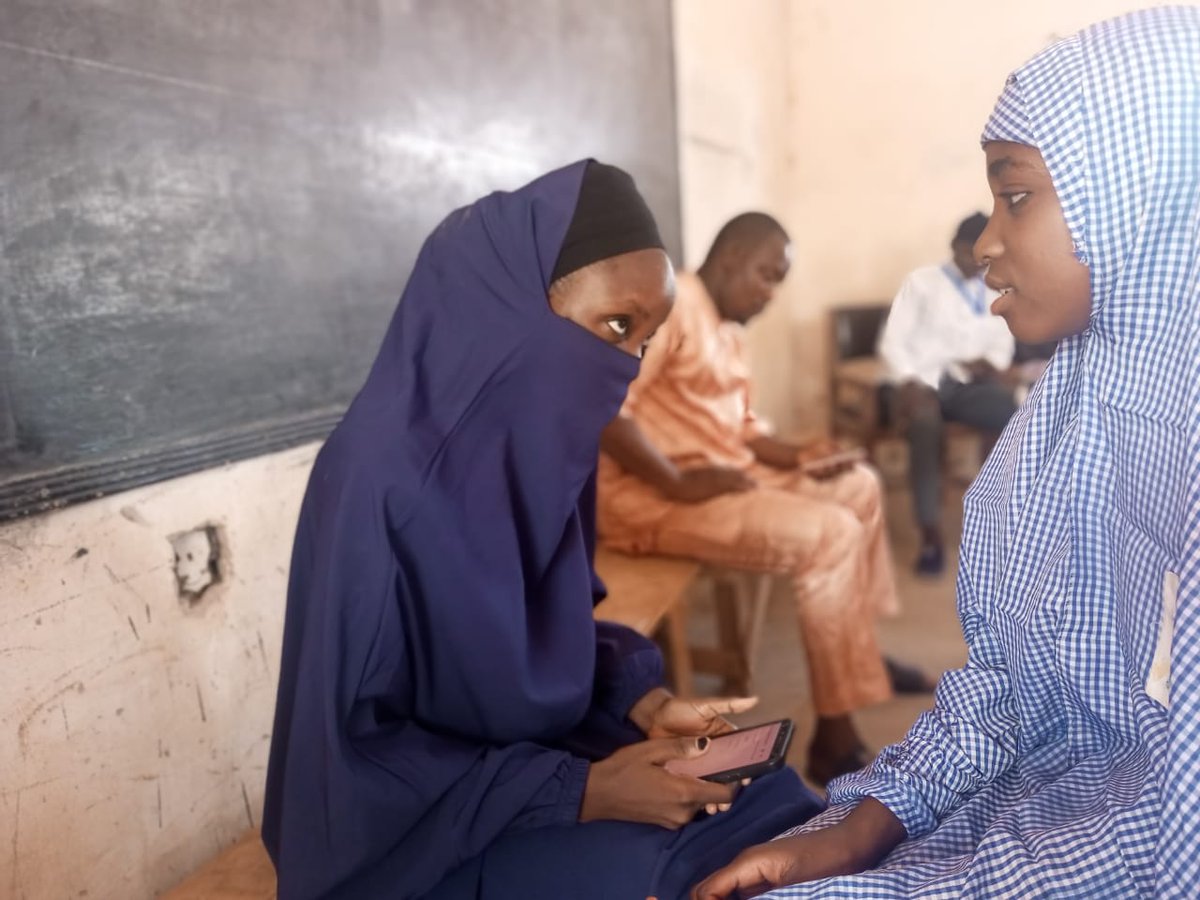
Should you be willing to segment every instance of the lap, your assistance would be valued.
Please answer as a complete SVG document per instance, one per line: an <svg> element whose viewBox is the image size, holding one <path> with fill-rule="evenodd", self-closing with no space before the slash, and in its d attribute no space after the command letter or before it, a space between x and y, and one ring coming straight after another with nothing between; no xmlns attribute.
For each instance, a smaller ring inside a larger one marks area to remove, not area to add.
<svg viewBox="0 0 1200 900"><path fill-rule="evenodd" d="M848 505L810 488L761 485L743 493L723 495L701 504L675 504L657 524L657 545L660 552L691 557L717 564L768 570L784 569L832 544L856 540L861 532L859 517Z"/></svg>
<svg viewBox="0 0 1200 900"><path fill-rule="evenodd" d="M790 769L757 780L741 792L730 811L713 816L703 816L677 832L652 826L610 821L543 828L503 835L481 855L468 861L426 896L446 900L558 900L567 896L579 900L638 900L652 894L663 898L681 896L691 886L731 860L742 848L768 840L788 825L805 821L821 809L821 803Z"/></svg>

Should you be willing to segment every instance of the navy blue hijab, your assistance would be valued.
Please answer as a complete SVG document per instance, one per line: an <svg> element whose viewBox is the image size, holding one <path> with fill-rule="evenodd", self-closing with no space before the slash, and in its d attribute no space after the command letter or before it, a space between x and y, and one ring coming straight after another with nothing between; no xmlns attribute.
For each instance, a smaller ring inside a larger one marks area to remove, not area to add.
<svg viewBox="0 0 1200 900"><path fill-rule="evenodd" d="M590 757L604 754L596 735L620 735L630 705L661 679L661 661L654 646L627 629L595 623L591 612L600 587L591 569L593 477L601 431L617 412L638 366L635 359L552 312L546 295L588 164L577 162L512 193L496 193L451 214L429 235L367 381L315 462L298 525L290 577L280 681L262 834L279 873L279 897L418 897L505 832L576 821Z"/></svg>

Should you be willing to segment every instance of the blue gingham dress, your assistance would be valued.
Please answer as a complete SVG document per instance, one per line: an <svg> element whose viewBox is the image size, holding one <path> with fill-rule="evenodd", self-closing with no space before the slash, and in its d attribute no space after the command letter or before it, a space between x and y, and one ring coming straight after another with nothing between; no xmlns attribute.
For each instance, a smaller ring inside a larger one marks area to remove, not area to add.
<svg viewBox="0 0 1200 900"><path fill-rule="evenodd" d="M967 495L956 602L970 656L965 668L944 675L932 711L922 715L902 742L885 749L873 765L830 786L831 810L797 831L836 821L862 796L875 796L900 818L911 836L874 871L774 890L770 898L1019 897L1200 897L1200 199L1200 9L1180 7L1143 12L1097 25L1052 47L1012 74L983 136L1039 147L1055 183L1079 258L1091 267L1094 313L1085 334L1065 341Z"/></svg>

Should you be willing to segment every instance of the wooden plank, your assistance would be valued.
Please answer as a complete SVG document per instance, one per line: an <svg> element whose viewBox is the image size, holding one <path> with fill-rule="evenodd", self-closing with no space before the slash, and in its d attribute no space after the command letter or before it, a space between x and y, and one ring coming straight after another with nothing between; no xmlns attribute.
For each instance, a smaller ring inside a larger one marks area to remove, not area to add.
<svg viewBox="0 0 1200 900"><path fill-rule="evenodd" d="M159 900L275 900L277 895L275 871L257 830L250 830L237 843L195 873L182 884L162 895Z"/></svg>
<svg viewBox="0 0 1200 900"><path fill-rule="evenodd" d="M700 569L700 564L691 560L653 556L635 557L598 547L595 560L596 571L609 589L608 597L595 608L596 618L621 623L647 636L651 635L672 607L683 599L684 593Z"/></svg>

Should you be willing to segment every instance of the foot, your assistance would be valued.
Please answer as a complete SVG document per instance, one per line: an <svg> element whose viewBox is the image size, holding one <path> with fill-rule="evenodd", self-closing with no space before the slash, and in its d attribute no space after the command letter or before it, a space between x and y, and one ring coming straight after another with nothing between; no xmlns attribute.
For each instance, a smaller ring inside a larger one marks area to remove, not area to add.
<svg viewBox="0 0 1200 900"><path fill-rule="evenodd" d="M918 668L901 663L891 658L885 657L884 662L893 692L897 694L925 694L932 693L936 687L936 681L928 676Z"/></svg>
<svg viewBox="0 0 1200 900"><path fill-rule="evenodd" d="M936 576L943 572L945 565L943 547L939 544L923 544L914 568L917 575Z"/></svg>
<svg viewBox="0 0 1200 900"><path fill-rule="evenodd" d="M806 775L811 782L823 788L833 779L865 768L872 761L863 747L834 756L825 756L817 747L810 747Z"/></svg>

